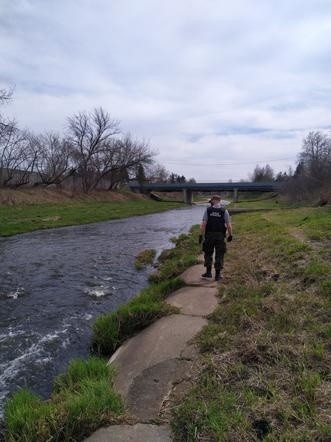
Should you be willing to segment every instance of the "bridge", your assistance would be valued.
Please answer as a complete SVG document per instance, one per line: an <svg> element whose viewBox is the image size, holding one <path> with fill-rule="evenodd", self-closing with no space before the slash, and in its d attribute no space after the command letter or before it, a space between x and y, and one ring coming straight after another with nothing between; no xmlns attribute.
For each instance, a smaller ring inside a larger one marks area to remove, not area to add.
<svg viewBox="0 0 331 442"><path fill-rule="evenodd" d="M163 192L183 192L183 201L188 204L192 204L193 192L212 192L216 193L224 191L233 191L234 202L238 200L238 191L245 191L268 192L277 192L280 188L280 184L275 182L263 182L259 183L253 182L243 182L211 183L163 183L141 184L138 182L134 181L129 184L130 189L135 192L149 193L154 191Z"/></svg>

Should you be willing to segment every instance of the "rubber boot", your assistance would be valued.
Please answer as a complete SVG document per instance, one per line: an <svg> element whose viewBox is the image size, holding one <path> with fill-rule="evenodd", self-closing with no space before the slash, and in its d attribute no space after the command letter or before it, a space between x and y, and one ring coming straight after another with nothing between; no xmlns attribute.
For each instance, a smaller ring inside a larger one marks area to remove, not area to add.
<svg viewBox="0 0 331 442"><path fill-rule="evenodd" d="M212 278L211 267L207 266L209 267L206 267L206 272L200 276L203 278Z"/></svg>
<svg viewBox="0 0 331 442"><path fill-rule="evenodd" d="M222 279L222 276L220 270L217 270L215 276L215 281L218 281Z"/></svg>

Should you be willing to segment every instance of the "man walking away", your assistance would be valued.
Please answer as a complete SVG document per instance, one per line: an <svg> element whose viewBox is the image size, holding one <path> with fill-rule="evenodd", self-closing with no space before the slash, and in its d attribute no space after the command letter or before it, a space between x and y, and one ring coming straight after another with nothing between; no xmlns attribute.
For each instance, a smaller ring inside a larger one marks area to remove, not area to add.
<svg viewBox="0 0 331 442"><path fill-rule="evenodd" d="M226 232L228 232L227 242L232 241L232 229L229 212L225 208L221 206L221 197L218 195L214 195L211 199L211 206L206 209L204 213L202 223L200 227L201 231L200 240L201 242L204 234L205 238L203 242L204 260L204 264L206 268L206 272L201 276L204 278L212 278L211 269L212 271L213 254L215 249L215 259L214 263L215 273L215 280L217 281L221 279L221 270L223 267L224 254L226 251L226 243L225 245Z"/></svg>

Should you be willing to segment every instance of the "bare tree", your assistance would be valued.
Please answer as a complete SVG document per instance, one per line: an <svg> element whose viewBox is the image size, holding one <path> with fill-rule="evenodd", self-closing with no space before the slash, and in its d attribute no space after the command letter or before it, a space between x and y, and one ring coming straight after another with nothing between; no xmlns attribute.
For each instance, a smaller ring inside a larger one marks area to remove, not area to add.
<svg viewBox="0 0 331 442"><path fill-rule="evenodd" d="M283 187L283 191L287 198L296 201L319 201L320 204L325 203L331 200L331 138L325 134L318 131L309 132L303 141L302 150L298 157L298 163L296 169L288 179Z"/></svg>
<svg viewBox="0 0 331 442"><path fill-rule="evenodd" d="M82 178L83 191L87 192L95 186L95 163L98 161L94 158L101 153L114 135L119 133L119 125L118 121L111 119L109 114L101 108L97 108L91 113L84 112L76 114L68 120L69 139L73 147L73 158L76 164L76 168Z"/></svg>
<svg viewBox="0 0 331 442"><path fill-rule="evenodd" d="M31 133L27 131L21 131L22 137L21 135L20 149L22 161L20 168L19 176L16 180L15 187L17 187L28 184L32 184L31 180L33 173L37 171L36 168L39 156L39 151L37 147L33 144L32 139Z"/></svg>
<svg viewBox="0 0 331 442"><path fill-rule="evenodd" d="M6 170L8 164L13 156L12 149L13 151L12 140L16 134L16 128L14 122L10 125L2 123L4 122L0 118L0 187L2 187L6 184L7 180L7 176L8 174Z"/></svg>
<svg viewBox="0 0 331 442"><path fill-rule="evenodd" d="M165 167L157 163L152 163L146 168L145 169L146 180L150 183L164 183L168 182L170 173L167 171Z"/></svg>
<svg viewBox="0 0 331 442"><path fill-rule="evenodd" d="M64 138L61 138L59 134L49 132L31 138L31 142L38 153L38 160L36 164L36 168L40 176L41 182L47 185L54 184L58 185L75 171L72 164L72 155L73 151L72 146L68 139Z"/></svg>
<svg viewBox="0 0 331 442"><path fill-rule="evenodd" d="M4 104L4 103L9 101L12 98L13 94L13 88L8 88L10 89L0 89L0 104Z"/></svg>
<svg viewBox="0 0 331 442"><path fill-rule="evenodd" d="M7 125L5 131L2 131L2 135L0 139L0 168L2 172L0 177L1 179L0 186L7 186L18 187L29 183L30 179L30 174L34 171L38 156L38 152L32 147L29 132L20 130L14 125Z"/></svg>
<svg viewBox="0 0 331 442"><path fill-rule="evenodd" d="M149 148L147 143L143 141L135 140L128 134L122 138L112 140L104 144L103 149L94 156L93 163L96 173L95 188L102 178L107 177L110 181L109 190L117 187L121 184L126 183L132 178L136 177L137 168L145 166L152 163L152 159L154 154Z"/></svg>
<svg viewBox="0 0 331 442"><path fill-rule="evenodd" d="M0 115L0 143L2 138L2 137L6 137L6 134L10 131L12 127L16 126L16 122L14 120L10 120L6 118L1 114ZM0 105L2 105L9 101L12 97L13 91L12 89L7 90L5 89L0 89Z"/></svg>
<svg viewBox="0 0 331 442"><path fill-rule="evenodd" d="M10 120L5 117L0 113L0 187L3 187L7 178L7 172L3 169L6 161L5 159L8 153L9 145L11 137L13 136L16 129L16 123L14 120ZM0 105L4 104L10 100L12 96L12 90L0 89Z"/></svg>
<svg viewBox="0 0 331 442"><path fill-rule="evenodd" d="M135 180L138 181L139 184L144 184L146 181L146 175L144 166L141 164L139 164L136 170L136 173Z"/></svg>
<svg viewBox="0 0 331 442"><path fill-rule="evenodd" d="M302 171L308 176L317 182L323 182L327 177L331 177L331 139L327 136L318 131L310 132L303 141L303 147L302 151L299 155L299 165L301 162Z"/></svg>

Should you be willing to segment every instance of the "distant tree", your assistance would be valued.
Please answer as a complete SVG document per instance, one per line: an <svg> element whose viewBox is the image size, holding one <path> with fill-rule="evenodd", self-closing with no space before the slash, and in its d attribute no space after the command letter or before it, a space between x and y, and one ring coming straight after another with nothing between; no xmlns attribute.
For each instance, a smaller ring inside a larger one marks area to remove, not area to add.
<svg viewBox="0 0 331 442"><path fill-rule="evenodd" d="M275 179L276 182L283 182L288 181L291 177L291 175L287 174L289 173L285 171L285 172L280 171L276 176Z"/></svg>
<svg viewBox="0 0 331 442"><path fill-rule="evenodd" d="M303 176L304 174L305 168L303 162L299 161L299 163L298 163L296 168L294 172L294 178L296 178L300 176Z"/></svg>
<svg viewBox="0 0 331 442"><path fill-rule="evenodd" d="M174 183L176 183L177 176L175 175L177 174L171 173L169 177L169 182L173 184Z"/></svg>
<svg viewBox="0 0 331 442"><path fill-rule="evenodd" d="M172 183L185 183L186 181L186 177L183 175L178 175L174 173L171 173L169 176L169 182Z"/></svg>
<svg viewBox="0 0 331 442"><path fill-rule="evenodd" d="M263 167L264 166L260 167L258 164L255 168L252 175L250 177L251 181L256 182L264 182L273 181L274 177L274 172L272 168L267 163L267 165Z"/></svg>
<svg viewBox="0 0 331 442"><path fill-rule="evenodd" d="M153 162L145 167L146 179L149 183L164 183L169 182L169 173L165 168L165 167L157 163Z"/></svg>
<svg viewBox="0 0 331 442"><path fill-rule="evenodd" d="M299 155L299 164L302 163L302 172L306 174L317 181L322 182L328 177L330 177L331 157L331 139L326 135L318 131L310 132L303 141L302 150Z"/></svg>
<svg viewBox="0 0 331 442"><path fill-rule="evenodd" d="M290 200L313 201L326 202L331 200L331 140L329 136L318 131L311 131L303 140L302 149L298 156L298 163L294 172L283 188L285 194Z"/></svg>

